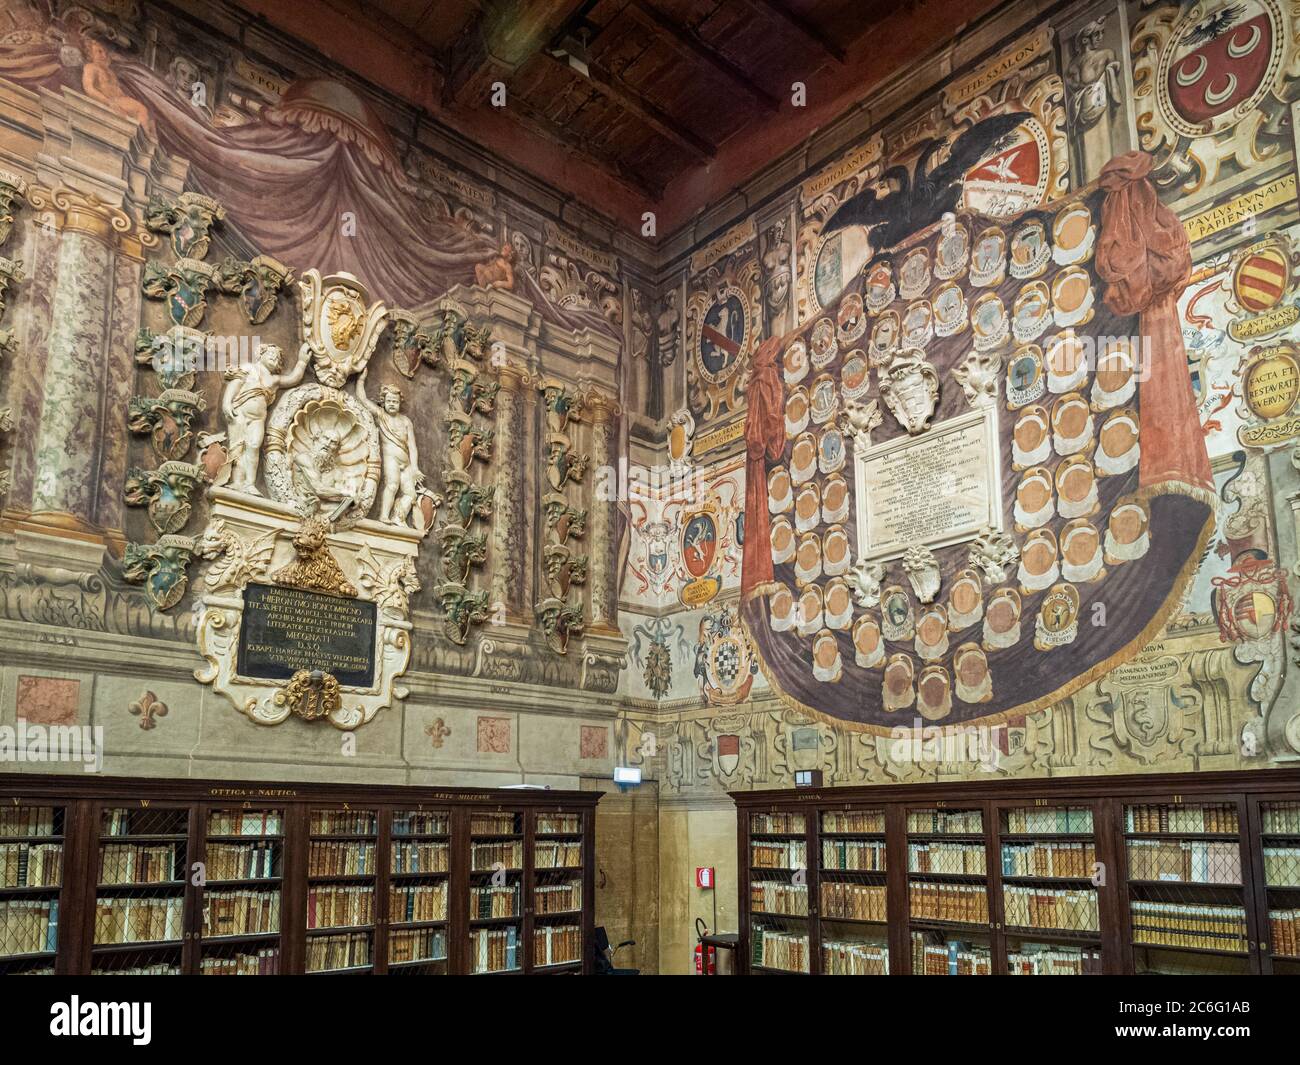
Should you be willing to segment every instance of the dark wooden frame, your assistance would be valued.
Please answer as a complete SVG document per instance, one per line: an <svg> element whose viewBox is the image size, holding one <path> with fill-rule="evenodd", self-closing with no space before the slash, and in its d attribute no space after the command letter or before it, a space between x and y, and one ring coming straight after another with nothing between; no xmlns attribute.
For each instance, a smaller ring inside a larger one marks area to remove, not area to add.
<svg viewBox="0 0 1300 1065"><path fill-rule="evenodd" d="M1246 911L1250 950L1244 957L1251 973L1273 973L1274 965L1268 942L1268 892L1264 876L1259 807L1262 801L1300 801L1300 769L1283 768L1275 770L1029 779L731 792L738 811L738 898L740 921L736 973L751 974L750 815L763 812L807 814L809 969L815 975L821 968L822 920L820 915L821 811L881 808L885 813L887 928L891 975L908 975L911 968L906 809L922 807L978 808L983 811L990 927L971 925L968 931L990 943L994 974L1005 973L1008 938L1070 942L1060 935L1008 932L1004 926L1001 862L1001 811L1009 807L1091 806L1097 859L1109 873L1105 885L1098 888L1101 931L1094 941L1101 949L1104 974L1134 973L1134 949L1128 920L1130 892L1123 815L1126 803L1222 802L1237 806L1242 860L1241 899Z"/></svg>
<svg viewBox="0 0 1300 1065"><path fill-rule="evenodd" d="M302 973L305 966L309 811L312 807L353 807L377 812L374 944L371 971L378 976L387 973L388 913L392 814L399 810L448 811L451 816L446 973L468 974L470 819L473 812L518 812L523 820L524 868L521 876L523 913L519 919L521 968L500 975L533 974L533 930L540 917L534 913L536 819L539 813L576 813L582 817L582 910L572 918L583 929L580 961L543 969L546 974L588 974L593 968L595 881L595 808L602 795L598 792L237 781L141 779L119 777L0 774L0 805L26 804L64 806L64 862L55 973L67 975L90 972L99 846L99 810L104 806L167 807L188 809L187 863L205 857L207 812L216 809L284 809L284 830L281 851L281 973ZM203 887L187 884L182 951L182 972L199 972Z"/></svg>

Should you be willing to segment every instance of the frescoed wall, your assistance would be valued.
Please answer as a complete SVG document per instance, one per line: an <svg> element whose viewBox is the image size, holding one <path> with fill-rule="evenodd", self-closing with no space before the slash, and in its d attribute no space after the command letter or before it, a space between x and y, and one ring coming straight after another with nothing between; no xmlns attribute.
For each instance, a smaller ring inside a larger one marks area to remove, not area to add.
<svg viewBox="0 0 1300 1065"><path fill-rule="evenodd" d="M0 721L102 726L108 773L607 787L600 849L609 907L635 901L642 965L676 972L688 964L691 921L711 904L690 886L693 865L717 865L724 925L735 827L727 790L790 787L796 769L821 769L827 785L1283 766L1300 759L1296 545L1300 514L1300 244L1294 104L1300 93L1300 6L1288 0L1088 0L1040 16L1011 2L966 31L989 46L969 62L919 62L797 157L774 159L709 224L653 242L613 235L597 204L556 207L501 161L477 164L433 121L264 27L240 45L234 7L0 0ZM381 653L373 676L251 676L238 650L259 588L338 596L372 619ZM626 795L607 788L614 765L641 766L647 783Z"/></svg>

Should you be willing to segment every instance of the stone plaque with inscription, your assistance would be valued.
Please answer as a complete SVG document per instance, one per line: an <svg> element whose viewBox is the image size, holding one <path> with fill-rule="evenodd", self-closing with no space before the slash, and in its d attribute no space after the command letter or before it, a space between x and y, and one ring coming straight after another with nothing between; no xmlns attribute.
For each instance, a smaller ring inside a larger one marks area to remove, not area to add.
<svg viewBox="0 0 1300 1065"><path fill-rule="evenodd" d="M858 550L860 558L883 560L899 556L915 544L938 548L972 538L985 526L1002 528L999 444L996 407L988 406L935 425L921 436L899 438L855 453Z"/></svg>
<svg viewBox="0 0 1300 1065"><path fill-rule="evenodd" d="M376 605L372 602L288 587L250 583L244 589L244 604L238 652L238 674L244 677L285 681L301 670L318 670L333 675L344 687L373 688L375 681Z"/></svg>

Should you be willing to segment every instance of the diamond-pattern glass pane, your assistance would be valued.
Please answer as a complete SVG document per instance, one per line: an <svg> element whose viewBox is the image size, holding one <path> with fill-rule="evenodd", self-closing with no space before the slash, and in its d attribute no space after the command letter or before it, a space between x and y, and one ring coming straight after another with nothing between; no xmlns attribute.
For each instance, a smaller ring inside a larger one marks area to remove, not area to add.
<svg viewBox="0 0 1300 1065"><path fill-rule="evenodd" d="M1140 973L1173 974L1218 974L1247 972L1251 967L1249 932L1243 894L1239 811L1234 803L1133 803L1123 808L1131 930L1136 968Z"/></svg>
<svg viewBox="0 0 1300 1065"><path fill-rule="evenodd" d="M524 818L520 812L474 812L471 816L471 866L469 894L469 956L471 973L482 973L512 971L524 968L523 910Z"/></svg>
<svg viewBox="0 0 1300 1065"><path fill-rule="evenodd" d="M1260 818L1265 878L1268 901L1268 948L1272 956L1274 972L1300 976L1300 801L1262 803L1260 807Z"/></svg>
<svg viewBox="0 0 1300 1065"><path fill-rule="evenodd" d="M101 810L98 841L96 908L93 930L92 972L99 973L177 975L181 970L187 884L189 812L186 808L146 807L108 807Z"/></svg>
<svg viewBox="0 0 1300 1065"><path fill-rule="evenodd" d="M204 857L200 972L205 975L274 975L280 972L285 811L279 808L261 809L208 809L205 814L206 839Z"/></svg>
<svg viewBox="0 0 1300 1065"><path fill-rule="evenodd" d="M61 807L42 805L15 805L0 809L0 974L52 975L58 939L60 896L63 874L65 809Z"/></svg>
<svg viewBox="0 0 1300 1065"><path fill-rule="evenodd" d="M309 812L307 915L307 972L344 971L369 972L374 963L374 926L377 916L376 882L377 878L378 811L313 807Z"/></svg>
<svg viewBox="0 0 1300 1065"><path fill-rule="evenodd" d="M890 963L887 934L887 908L885 830L884 810L877 809L822 811L820 825L819 909L821 937L820 972L831 975L888 975Z"/></svg>
<svg viewBox="0 0 1300 1065"><path fill-rule="evenodd" d="M991 948L987 940L976 939L962 939L946 935L938 931L913 931L911 937L911 970L913 975L933 976L938 975L993 975Z"/></svg>
<svg viewBox="0 0 1300 1065"><path fill-rule="evenodd" d="M533 951L532 962L534 969L579 968L582 962L583 942L581 925L577 921L582 902L582 870L584 855L583 819L581 814L569 812L538 812L534 824Z"/></svg>
<svg viewBox="0 0 1300 1065"><path fill-rule="evenodd" d="M753 969L760 972L769 970L806 973L810 971L810 943L807 922L756 917L751 926L752 953L751 960Z"/></svg>
<svg viewBox="0 0 1300 1065"><path fill-rule="evenodd" d="M387 972L397 975L445 974L447 965L447 926L448 922L451 818L449 811L399 810L393 813L391 823L387 951Z"/></svg>

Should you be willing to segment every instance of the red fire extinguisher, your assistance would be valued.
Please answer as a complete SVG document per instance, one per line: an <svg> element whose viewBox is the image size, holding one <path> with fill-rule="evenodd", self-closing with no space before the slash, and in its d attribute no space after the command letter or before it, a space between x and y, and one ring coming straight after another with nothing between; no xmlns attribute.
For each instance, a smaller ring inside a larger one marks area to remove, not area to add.
<svg viewBox="0 0 1300 1065"><path fill-rule="evenodd" d="M707 953L708 975L716 975L716 946L704 947L702 940L709 932L702 919L697 917L695 923L697 935L697 942L694 952L694 970L697 975L704 973L705 958Z"/></svg>

